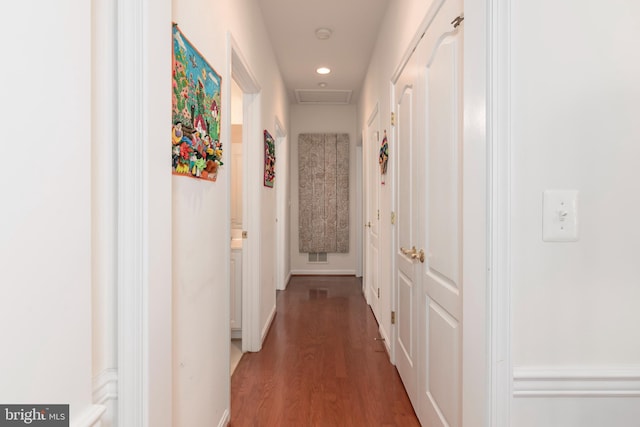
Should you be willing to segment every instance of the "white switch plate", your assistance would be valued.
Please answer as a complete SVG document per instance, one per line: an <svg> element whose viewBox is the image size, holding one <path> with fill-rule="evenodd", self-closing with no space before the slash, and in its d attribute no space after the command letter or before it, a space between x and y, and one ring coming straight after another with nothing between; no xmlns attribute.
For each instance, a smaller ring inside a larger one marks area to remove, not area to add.
<svg viewBox="0 0 640 427"><path fill-rule="evenodd" d="M573 242L578 241L579 237L578 230L578 191L574 190L544 190L543 207L543 241L548 242Z"/></svg>

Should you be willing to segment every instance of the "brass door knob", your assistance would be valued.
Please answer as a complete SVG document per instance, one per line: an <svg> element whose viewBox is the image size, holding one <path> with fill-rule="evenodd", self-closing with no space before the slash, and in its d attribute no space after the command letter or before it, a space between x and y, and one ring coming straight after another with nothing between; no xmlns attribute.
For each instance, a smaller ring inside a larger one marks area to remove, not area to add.
<svg viewBox="0 0 640 427"><path fill-rule="evenodd" d="M411 259L418 260L422 263L424 263L425 258L425 254L423 250L421 249L418 251L414 245L411 249L406 249L401 247L400 249L403 254L409 256Z"/></svg>

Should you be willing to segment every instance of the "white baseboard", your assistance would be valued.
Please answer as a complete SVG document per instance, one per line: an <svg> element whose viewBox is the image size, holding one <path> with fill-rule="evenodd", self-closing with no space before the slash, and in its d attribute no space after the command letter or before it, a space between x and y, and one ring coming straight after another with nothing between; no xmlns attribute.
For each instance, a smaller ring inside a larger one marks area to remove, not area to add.
<svg viewBox="0 0 640 427"><path fill-rule="evenodd" d="M242 339L242 329L231 329L231 339Z"/></svg>
<svg viewBox="0 0 640 427"><path fill-rule="evenodd" d="M284 288L282 289L286 290L290 281L292 276L291 271L286 277L284 283Z"/></svg>
<svg viewBox="0 0 640 427"><path fill-rule="evenodd" d="M292 270L291 275L344 275L355 276L355 270Z"/></svg>
<svg viewBox="0 0 640 427"><path fill-rule="evenodd" d="M385 348L390 359L391 361L391 346L390 337L389 335L382 325L380 323L379 328L379 332L384 341Z"/></svg>
<svg viewBox="0 0 640 427"><path fill-rule="evenodd" d="M513 375L513 397L520 397L640 397L640 367L613 367L560 367L526 367L514 368Z"/></svg>
<svg viewBox="0 0 640 427"><path fill-rule="evenodd" d="M274 303L274 305L268 319L263 328L261 335L261 346L263 345L272 323L275 317L276 313L276 306Z"/></svg>
<svg viewBox="0 0 640 427"><path fill-rule="evenodd" d="M101 425L101 419L107 408L103 405L97 405L95 404L90 406L80 413L80 415L70 422L70 427L96 427Z"/></svg>
<svg viewBox="0 0 640 427"><path fill-rule="evenodd" d="M227 408L224 412L222 417L218 425L218 427L225 427L229 424L230 420L230 414L228 409Z"/></svg>
<svg viewBox="0 0 640 427"><path fill-rule="evenodd" d="M97 404L104 405L111 400L117 400L118 384L117 369L106 369L93 378L93 402Z"/></svg>

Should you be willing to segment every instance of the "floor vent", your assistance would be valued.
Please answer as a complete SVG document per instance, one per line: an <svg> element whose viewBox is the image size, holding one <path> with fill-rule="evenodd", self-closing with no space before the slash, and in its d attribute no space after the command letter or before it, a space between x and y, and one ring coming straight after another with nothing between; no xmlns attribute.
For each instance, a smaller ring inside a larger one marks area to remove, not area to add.
<svg viewBox="0 0 640 427"><path fill-rule="evenodd" d="M327 261L327 253L325 252L320 252L316 253L308 253L308 262L311 263L326 263Z"/></svg>
<svg viewBox="0 0 640 427"><path fill-rule="evenodd" d="M329 290L326 288L315 288L309 290L309 299L327 299L328 297Z"/></svg>

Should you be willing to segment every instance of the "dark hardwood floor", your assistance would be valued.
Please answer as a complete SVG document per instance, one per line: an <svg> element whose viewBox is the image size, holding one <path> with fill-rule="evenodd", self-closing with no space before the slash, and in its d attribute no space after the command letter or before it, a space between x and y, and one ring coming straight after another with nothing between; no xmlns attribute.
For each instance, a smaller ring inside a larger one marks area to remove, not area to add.
<svg viewBox="0 0 640 427"><path fill-rule="evenodd" d="M253 426L284 427L396 426L401 427L420 426L396 369L390 363L383 343L374 340L378 335L376 322L361 292L361 281L353 277L298 276L292 278L287 290L278 292L276 316L261 352L244 354L232 377L231 394L231 427Z"/></svg>

